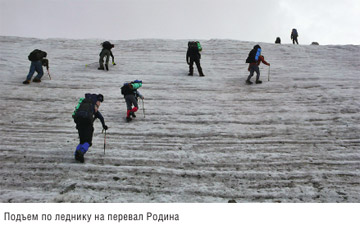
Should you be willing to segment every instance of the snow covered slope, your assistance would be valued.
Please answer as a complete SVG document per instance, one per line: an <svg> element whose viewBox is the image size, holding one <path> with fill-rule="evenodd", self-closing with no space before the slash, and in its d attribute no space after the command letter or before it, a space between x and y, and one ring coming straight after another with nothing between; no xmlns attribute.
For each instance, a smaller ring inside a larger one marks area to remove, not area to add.
<svg viewBox="0 0 360 230"><path fill-rule="evenodd" d="M188 67L185 61L187 40L145 40L115 41L114 53L117 65L111 66L109 72L96 70L101 40L73 40L53 39L43 40L13 37L0 37L0 99L0 139L0 202L227 202L231 199L241 202L360 202L360 46L306 46L261 44L265 58L271 65L270 81L267 81L269 67L261 65L263 85L244 85L248 74L245 60L249 51L256 43L225 40L201 41L203 49L201 62L206 78L198 78L196 68L194 77L187 76ZM85 164L75 163L73 153L78 142L77 132L71 115L79 98L88 92L104 94L105 99L100 108L108 126L106 155L103 151L104 136L101 132L101 124L96 120L93 145L85 156ZM122 82L141 79L144 83L140 91L145 97L145 119L141 108L132 124L124 121L126 107L120 91ZM26 56L35 48L48 51L52 81L45 74L40 84L23 85L30 63Z"/></svg>

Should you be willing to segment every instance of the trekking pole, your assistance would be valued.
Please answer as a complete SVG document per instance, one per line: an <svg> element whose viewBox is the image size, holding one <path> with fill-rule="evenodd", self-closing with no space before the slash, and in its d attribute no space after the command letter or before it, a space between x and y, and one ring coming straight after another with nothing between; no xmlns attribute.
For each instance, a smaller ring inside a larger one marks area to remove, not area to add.
<svg viewBox="0 0 360 230"><path fill-rule="evenodd" d="M47 72L50 79L51 81L51 78L50 73L48 68L47 67Z"/></svg>
<svg viewBox="0 0 360 230"><path fill-rule="evenodd" d="M142 106L144 118L145 118L145 113L144 100L142 98Z"/></svg>
<svg viewBox="0 0 360 230"><path fill-rule="evenodd" d="M104 154L105 156L106 142L106 131L104 128L102 131L103 134L104 130L105 130L104 141Z"/></svg>
<svg viewBox="0 0 360 230"><path fill-rule="evenodd" d="M270 81L270 66L269 64L268 75L268 81Z"/></svg>

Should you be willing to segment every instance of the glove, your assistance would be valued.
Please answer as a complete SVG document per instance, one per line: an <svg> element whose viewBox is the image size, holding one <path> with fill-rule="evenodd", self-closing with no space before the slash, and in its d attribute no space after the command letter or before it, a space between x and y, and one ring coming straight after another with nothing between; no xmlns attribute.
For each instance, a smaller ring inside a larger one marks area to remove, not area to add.
<svg viewBox="0 0 360 230"><path fill-rule="evenodd" d="M108 130L108 126L104 125L103 128L104 130Z"/></svg>

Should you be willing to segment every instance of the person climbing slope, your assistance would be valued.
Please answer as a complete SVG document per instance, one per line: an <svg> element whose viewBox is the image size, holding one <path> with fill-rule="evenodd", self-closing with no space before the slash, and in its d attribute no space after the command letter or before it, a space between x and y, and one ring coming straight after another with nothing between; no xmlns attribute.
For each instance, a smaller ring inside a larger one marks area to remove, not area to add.
<svg viewBox="0 0 360 230"><path fill-rule="evenodd" d="M103 102L104 98L102 94L93 94L87 93L84 98L80 98L78 105L75 107L75 111L73 112L72 116L76 125L76 129L78 130L79 138L79 142L80 142L76 148L74 155L75 155L75 160L84 163L84 156L87 151L92 144L92 140L94 129L93 124L96 118L99 118L102 124L103 129L107 131L108 127L105 124L104 118L98 109L99 109L101 103Z"/></svg>
<svg viewBox="0 0 360 230"><path fill-rule="evenodd" d="M108 63L109 65L109 61L110 55L112 58L112 64L115 65L116 65L114 61L114 56L111 50L113 47L114 49L114 44L112 44L108 41L106 41L102 43L102 46L103 48L99 55L100 56L99 61L100 68L99 66L98 70L104 70L104 59L106 56L105 67L107 71L109 70Z"/></svg>
<svg viewBox="0 0 360 230"><path fill-rule="evenodd" d="M193 66L195 61L199 74L200 77L204 77L205 76L203 73L202 68L200 64L201 55L200 52L202 49L200 42L196 41L189 41L188 44L188 48L186 56L186 60L188 65L189 65L189 76L193 76L194 67Z"/></svg>
<svg viewBox="0 0 360 230"><path fill-rule="evenodd" d="M37 49L35 49L30 53L28 57L29 61L31 61L30 69L26 79L23 83L24 84L30 84L31 79L35 72L37 72L37 76L33 79L33 82L39 83L40 82L43 75L43 67L41 66L46 66L47 70L49 67L49 63L47 59L44 58L47 56L47 53L44 51Z"/></svg>
<svg viewBox="0 0 360 230"><path fill-rule="evenodd" d="M141 87L142 85L142 81L140 80L136 80L129 83L124 83L124 84L121 88L121 92L124 97L126 104L127 108L126 121L129 122L133 119L129 116L131 116L134 118L136 117L135 112L137 112L139 107L138 106L138 97L139 97L144 100L144 97L137 89Z"/></svg>
<svg viewBox="0 0 360 230"><path fill-rule="evenodd" d="M261 48L259 45L255 45L253 49L249 52L248 58L246 59L246 63L249 63L248 72L249 70L250 74L247 79L246 82L248 84L253 84L250 80L251 78L254 74L255 71L257 75L256 78L256 84L260 84L263 82L261 81L260 80L260 71L259 66L261 62L265 64L266 65L270 66L270 63L266 62L264 58L265 57L261 55Z"/></svg>
<svg viewBox="0 0 360 230"><path fill-rule="evenodd" d="M296 28L292 29L291 36L291 40L292 38L293 44L297 43L295 44L299 44L298 41L298 33L296 29L294 29Z"/></svg>

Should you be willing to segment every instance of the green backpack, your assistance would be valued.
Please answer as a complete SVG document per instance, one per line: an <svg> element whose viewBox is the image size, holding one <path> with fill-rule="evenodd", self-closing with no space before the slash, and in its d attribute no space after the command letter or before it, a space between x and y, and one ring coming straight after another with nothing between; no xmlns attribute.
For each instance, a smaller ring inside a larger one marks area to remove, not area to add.
<svg viewBox="0 0 360 230"><path fill-rule="evenodd" d="M136 80L130 83L132 86L134 90L136 90L141 87L142 87L142 81L140 80Z"/></svg>

